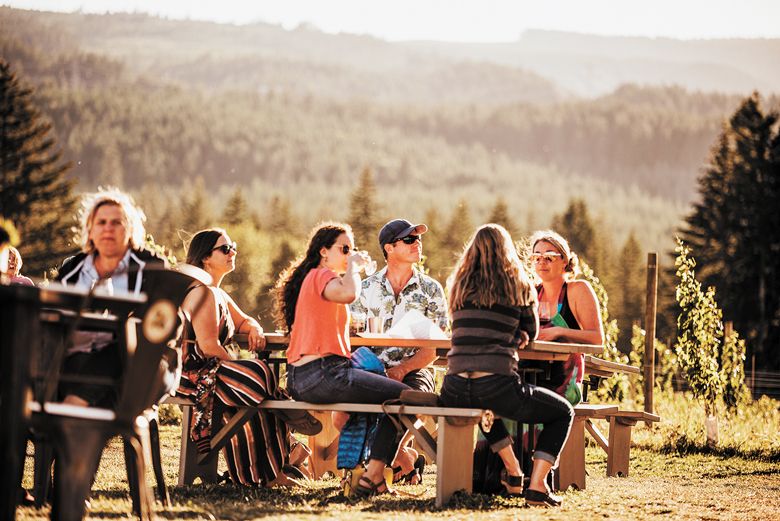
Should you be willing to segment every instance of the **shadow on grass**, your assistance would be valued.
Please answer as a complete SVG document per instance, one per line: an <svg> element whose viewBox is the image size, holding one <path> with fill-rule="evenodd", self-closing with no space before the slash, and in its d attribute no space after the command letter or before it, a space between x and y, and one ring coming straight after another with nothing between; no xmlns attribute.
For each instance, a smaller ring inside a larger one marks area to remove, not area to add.
<svg viewBox="0 0 780 521"><path fill-rule="evenodd" d="M173 490L172 499L174 505L195 501L219 517L228 513L235 516L237 505L242 517L262 517L282 513L289 515L312 513L322 510L327 510L340 505L346 509L367 512L435 512L457 509L492 511L504 509L514 509L525 505L523 499L479 494L456 493L444 507L436 507L432 489L418 488L417 493L424 489L424 498L406 495L380 495L367 500L348 498L341 494L341 488L336 485L317 486L316 482L309 489L285 489L248 488L229 485L217 485L209 484L178 487Z"/></svg>
<svg viewBox="0 0 780 521"><path fill-rule="evenodd" d="M765 448L760 449L746 450L731 446L721 447L719 446L714 448L702 443L700 439L690 439L684 433L676 439L662 445L656 449L652 448L654 447L637 445L641 447L652 451L656 450L662 454L674 454L679 456L690 455L711 455L726 458L739 457L750 460L763 461L772 463L776 463L780 462L780 450L765 449Z"/></svg>

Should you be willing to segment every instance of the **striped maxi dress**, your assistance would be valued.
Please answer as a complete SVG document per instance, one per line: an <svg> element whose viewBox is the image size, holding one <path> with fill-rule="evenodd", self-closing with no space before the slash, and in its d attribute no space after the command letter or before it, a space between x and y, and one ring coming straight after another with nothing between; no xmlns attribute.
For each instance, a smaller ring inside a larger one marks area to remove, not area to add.
<svg viewBox="0 0 780 521"><path fill-rule="evenodd" d="M199 348L191 322L187 321L182 341L183 371L177 395L188 398L195 402L192 424L187 427L200 452L208 451L211 435L219 430L210 424L215 411L220 411L222 424L226 424L236 411L235 406L256 406L265 399L285 399L289 398L284 390L280 389L275 375L265 362L256 359L227 361L206 357ZM252 417L224 448L223 453L227 462L229 474L233 482L248 486L262 486L274 480L287 462L290 449L290 438L287 424L266 410L258 410L258 414ZM215 296L218 311L219 341L224 347L233 336L235 328L222 290L217 288L211 293Z"/></svg>

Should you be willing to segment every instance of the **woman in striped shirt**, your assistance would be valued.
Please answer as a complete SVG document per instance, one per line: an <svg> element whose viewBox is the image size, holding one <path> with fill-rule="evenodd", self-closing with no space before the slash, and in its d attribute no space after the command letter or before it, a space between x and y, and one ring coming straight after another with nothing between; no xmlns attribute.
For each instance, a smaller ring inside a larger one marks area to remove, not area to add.
<svg viewBox="0 0 780 521"><path fill-rule="evenodd" d="M478 229L466 247L448 281L449 301L452 320L452 347L448 355L448 370L440 397L446 405L490 409L502 417L532 424L542 423L544 427L536 445L530 482L524 493L527 504L541 506L560 506L561 498L551 494L546 484L546 478L557 459L568 435L573 419L573 411L569 403L553 392L523 382L517 371L518 351L535 339L538 328L535 291L520 261L509 233L498 224L486 224ZM522 492L523 478L519 462L512 448L511 438L502 422L497 420L489 432L484 433L493 451L499 453L507 472L502 481L508 493L519 496Z"/></svg>
<svg viewBox="0 0 780 521"><path fill-rule="evenodd" d="M208 452L212 433L219 429L211 421L220 416L223 423L227 422L237 406L256 406L265 399L285 399L289 396L280 389L275 375L264 361L256 359L237 360L230 347L234 333L246 333L251 351L261 351L266 345L263 330L257 321L242 311L220 286L224 277L235 269L237 247L225 230L214 228L200 231L193 236L187 252L187 263L203 269L211 276L211 284L196 283L191 286L181 308L189 317L182 342L183 356L183 374L177 394L195 400L195 410L190 428L190 435L200 452ZM231 439L223 450L232 482L248 486L286 486L300 484L294 479L303 477L297 469L289 465L290 438L287 424L306 434L317 434L322 425L307 413L292 418L282 411L259 410Z"/></svg>

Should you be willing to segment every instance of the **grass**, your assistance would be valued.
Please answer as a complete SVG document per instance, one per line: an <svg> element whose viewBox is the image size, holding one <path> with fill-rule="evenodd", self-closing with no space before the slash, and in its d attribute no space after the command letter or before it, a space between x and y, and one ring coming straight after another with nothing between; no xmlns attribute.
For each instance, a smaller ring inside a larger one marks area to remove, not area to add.
<svg viewBox="0 0 780 521"><path fill-rule="evenodd" d="M632 439L632 445L663 453L680 454L700 453L727 456L740 456L750 459L759 459L780 462L780 402L765 397L740 406L734 411L730 411L720 403L717 408L719 428L719 442L717 448L711 448L706 445L706 438L704 425L705 415L703 407L687 393L669 393L656 393L655 410L663 420L653 429L636 429ZM641 409L641 405L630 403L621 406L627 409ZM602 422L603 432L607 432L606 422Z"/></svg>
<svg viewBox="0 0 780 521"><path fill-rule="evenodd" d="M552 511L524 507L523 500L481 495L457 496L443 510L434 507L435 485L435 466L427 466L424 485L400 488L419 497L381 497L355 503L340 495L338 479L315 481L308 488L289 490L245 489L227 485L199 485L171 488L173 505L167 512L157 505L160 519L254 519L283 520L334 519L375 520L384 519L424 521L438 519L530 519L592 520L596 518L629 519L775 519L780 509L780 433L780 414L775 401L760 401L745 407L740 414L724 418L721 424L721 447L713 451L706 448L697 406L681 394L660 400L658 407L664 421L653 429L635 427L630 476L626 478L605 478L606 456L597 446L587 448L588 481L586 491L566 491L563 508ZM131 510L120 441L114 440L106 451L93 489L89 518L100 519L128 517ZM167 483L176 483L180 429L176 426L163 426L161 438ZM49 509L20 508L18 519L48 519ZM29 457L24 479L27 487L31 486L31 462Z"/></svg>

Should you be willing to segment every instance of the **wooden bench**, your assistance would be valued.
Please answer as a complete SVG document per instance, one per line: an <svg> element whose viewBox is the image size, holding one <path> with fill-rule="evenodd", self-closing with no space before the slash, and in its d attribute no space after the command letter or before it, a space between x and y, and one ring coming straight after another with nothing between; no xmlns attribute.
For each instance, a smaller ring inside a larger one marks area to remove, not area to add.
<svg viewBox="0 0 780 521"><path fill-rule="evenodd" d="M385 412L398 415L404 426L412 430L417 441L430 460L437 463L436 507L443 506L457 490L472 491L472 458L462 456L473 453L476 433L475 427L487 412L481 409L474 409L399 405L359 404L348 403L316 404L291 400L266 400L258 407L265 409L294 409L311 411L323 424L323 430L316 437L308 437L312 453L313 474L318 478L328 471L336 472L336 459L326 452L337 435L330 420L330 411L379 414ZM237 413L211 439L211 450L205 454L198 454L194 443L189 439L188 430L192 401L179 398L168 398L164 403L181 405L184 410L182 421L182 436L180 458L179 485L191 484L197 476L204 482L216 482L216 464L219 451L257 409L250 407L239 408ZM419 422L415 422L405 415L421 415L437 417L438 436L435 440ZM456 418L462 421L451 421Z"/></svg>
<svg viewBox="0 0 780 521"><path fill-rule="evenodd" d="M627 476L629 471L631 429L637 422L642 421L649 423L660 421L660 417L653 413L642 411L623 411L619 410L615 412L601 412L585 420L585 427L597 443L607 454L607 476ZM617 372L640 375L642 370L638 367L601 359L591 355L585 355L585 364L586 372L593 378L608 378ZM604 437L592 421L594 419L601 419L610 421L608 440Z"/></svg>
<svg viewBox="0 0 780 521"><path fill-rule="evenodd" d="M559 490L564 490L571 486L583 491L586 487L585 450L585 424L589 419L618 411L618 405L602 405L580 404L574 407L575 416L569 436L561 452L558 470L554 477L554 489Z"/></svg>
<svg viewBox="0 0 780 521"><path fill-rule="evenodd" d="M629 473L631 430L638 421L651 422L660 422L660 416L642 411L611 411L603 410L586 419L585 427L598 444L607 454L607 464L606 475L610 477L627 477ZM609 436L607 440L592 422L593 419L609 420Z"/></svg>

